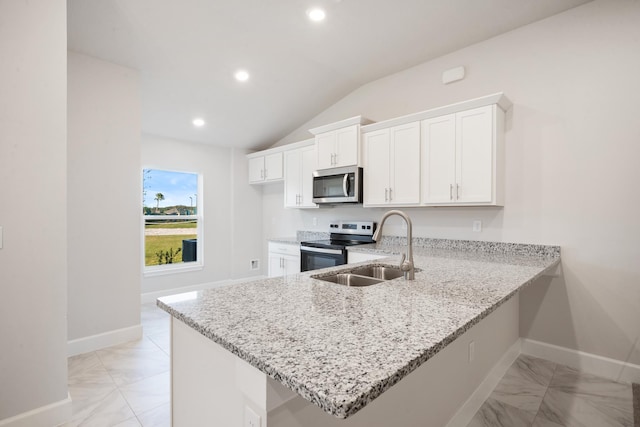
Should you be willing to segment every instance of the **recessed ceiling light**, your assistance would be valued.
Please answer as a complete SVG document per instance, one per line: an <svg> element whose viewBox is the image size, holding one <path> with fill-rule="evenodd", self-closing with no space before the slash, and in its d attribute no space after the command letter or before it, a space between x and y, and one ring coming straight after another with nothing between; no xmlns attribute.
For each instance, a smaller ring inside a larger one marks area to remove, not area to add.
<svg viewBox="0 0 640 427"><path fill-rule="evenodd" d="M325 10L323 10L319 8L314 8L307 11L307 14L310 20L317 22L324 20L326 15L324 11Z"/></svg>
<svg viewBox="0 0 640 427"><path fill-rule="evenodd" d="M201 127L205 125L205 123L204 119L200 118L194 118L192 122L194 126L199 127Z"/></svg>
<svg viewBox="0 0 640 427"><path fill-rule="evenodd" d="M249 74L247 71L243 70L238 70L234 75L237 81L245 81L249 79Z"/></svg>

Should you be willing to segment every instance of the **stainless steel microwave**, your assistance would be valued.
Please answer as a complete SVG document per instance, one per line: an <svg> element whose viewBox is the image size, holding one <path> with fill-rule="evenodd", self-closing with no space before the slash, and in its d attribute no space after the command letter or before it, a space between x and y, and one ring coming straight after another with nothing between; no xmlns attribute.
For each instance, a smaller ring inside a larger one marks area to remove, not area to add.
<svg viewBox="0 0 640 427"><path fill-rule="evenodd" d="M313 172L313 202L320 204L361 203L362 199L363 191L362 187L363 183L363 173L362 168L355 166L320 170Z"/></svg>

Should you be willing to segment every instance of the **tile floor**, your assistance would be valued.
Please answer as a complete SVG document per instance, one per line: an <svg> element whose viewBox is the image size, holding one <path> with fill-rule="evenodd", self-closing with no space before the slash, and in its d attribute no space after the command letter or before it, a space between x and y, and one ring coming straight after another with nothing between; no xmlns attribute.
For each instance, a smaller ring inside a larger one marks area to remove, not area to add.
<svg viewBox="0 0 640 427"><path fill-rule="evenodd" d="M145 336L140 340L69 358L69 389L73 402L73 419L62 426L147 427L170 427L169 352L169 316L153 304L144 304L142 308L141 319ZM632 387L628 384L618 383L583 373L562 365L522 354L511 367L467 427L575 427L633 427Z"/></svg>
<svg viewBox="0 0 640 427"><path fill-rule="evenodd" d="M620 426L633 427L632 388L630 384L618 383L599 377L583 373L569 367L529 356L521 355L510 368L469 424L468 427L530 427L615 427Z"/></svg>
<svg viewBox="0 0 640 427"><path fill-rule="evenodd" d="M144 304L141 311L141 320L143 327L143 339L68 358L68 384L72 402L72 419L62 426L145 427L170 427L170 357L169 315L152 304Z"/></svg>

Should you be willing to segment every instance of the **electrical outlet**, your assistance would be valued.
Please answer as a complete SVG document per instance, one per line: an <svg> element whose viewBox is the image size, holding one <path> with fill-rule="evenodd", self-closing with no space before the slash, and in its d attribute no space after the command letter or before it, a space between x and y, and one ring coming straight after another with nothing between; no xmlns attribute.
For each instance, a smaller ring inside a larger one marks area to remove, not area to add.
<svg viewBox="0 0 640 427"><path fill-rule="evenodd" d="M482 221L480 220L474 220L473 223L472 228L473 232L481 232L482 230Z"/></svg>
<svg viewBox="0 0 640 427"><path fill-rule="evenodd" d="M252 259L254 260L250 260L250 270L258 270L260 267L259 259Z"/></svg>
<svg viewBox="0 0 640 427"><path fill-rule="evenodd" d="M475 355L475 345L474 341L471 341L469 344L469 361L470 363L473 362Z"/></svg>
<svg viewBox="0 0 640 427"><path fill-rule="evenodd" d="M313 217L312 221L313 225L313 226L317 226L318 222L316 217Z"/></svg>
<svg viewBox="0 0 640 427"><path fill-rule="evenodd" d="M250 407L246 406L245 407L245 418L244 427L261 427L261 417L253 411Z"/></svg>

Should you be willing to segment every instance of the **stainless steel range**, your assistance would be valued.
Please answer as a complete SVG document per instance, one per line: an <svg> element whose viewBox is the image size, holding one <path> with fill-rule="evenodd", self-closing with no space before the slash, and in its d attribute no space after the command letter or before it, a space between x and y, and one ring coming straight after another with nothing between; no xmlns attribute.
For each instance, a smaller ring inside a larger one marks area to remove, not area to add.
<svg viewBox="0 0 640 427"><path fill-rule="evenodd" d="M330 224L329 230L330 234L330 239L326 240L306 241L300 243L301 261L301 271L307 271L347 264L347 247L355 245L373 243L375 242L372 237L376 228L376 223L367 221L338 221Z"/></svg>

